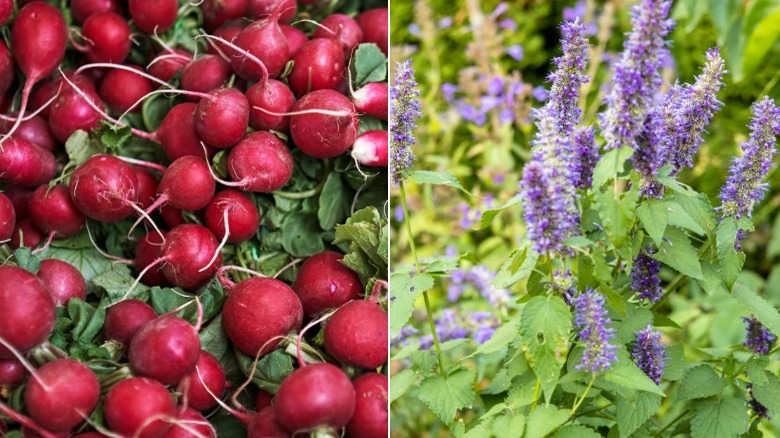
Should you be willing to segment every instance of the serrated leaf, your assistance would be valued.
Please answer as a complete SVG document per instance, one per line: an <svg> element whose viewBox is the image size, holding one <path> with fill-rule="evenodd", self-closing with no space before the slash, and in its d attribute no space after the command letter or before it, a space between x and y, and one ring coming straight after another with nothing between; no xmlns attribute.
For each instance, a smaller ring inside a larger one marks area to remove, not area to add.
<svg viewBox="0 0 780 438"><path fill-rule="evenodd" d="M570 415L569 410L559 409L552 405L542 405L536 407L528 416L525 433L525 438L542 438L549 434L567 421Z"/></svg>
<svg viewBox="0 0 780 438"><path fill-rule="evenodd" d="M664 364L664 368L663 379L672 381L676 381L683 377L685 364L684 355L684 349L682 344L674 344L667 347L666 360Z"/></svg>
<svg viewBox="0 0 780 438"><path fill-rule="evenodd" d="M276 350L258 360L257 366L252 374L252 381L259 387L274 395L284 379L294 371L292 357L280 350ZM236 350L235 354L242 372L248 377L252 369L253 358L246 355Z"/></svg>
<svg viewBox="0 0 780 438"><path fill-rule="evenodd" d="M484 211L480 219L479 228L477 229L483 230L489 227L492 222L498 214L511 207L513 207L520 203L521 199L520 195L516 195L500 206L490 209Z"/></svg>
<svg viewBox="0 0 780 438"><path fill-rule="evenodd" d="M77 130L66 140L65 149L70 162L77 166L82 164L94 155L106 152L105 149L98 141L90 141L88 134L82 130Z"/></svg>
<svg viewBox="0 0 780 438"><path fill-rule="evenodd" d="M667 207L665 203L656 199L648 199L640 204L637 208L636 214L642 225L656 244L660 244L666 228L668 221Z"/></svg>
<svg viewBox="0 0 780 438"><path fill-rule="evenodd" d="M443 377L438 375L426 378L421 383L419 389L419 398L446 424L452 423L458 410L473 405L477 395L473 386L476 372L470 369L460 368Z"/></svg>
<svg viewBox="0 0 780 438"><path fill-rule="evenodd" d="M351 58L351 69L353 73L353 78L357 88L371 82L380 82L385 80L387 76L387 59L383 53L376 44L370 43L363 43L358 46Z"/></svg>
<svg viewBox="0 0 780 438"><path fill-rule="evenodd" d="M513 408L517 408L527 406L533 403L539 395L533 394L535 393L537 377L533 372L529 370L520 376L513 379L505 400L506 404Z"/></svg>
<svg viewBox="0 0 780 438"><path fill-rule="evenodd" d="M758 385L754 383L752 390L753 395L756 400L767 408L771 413L775 414L780 413L780 379L772 375L767 376L768 381L766 383Z"/></svg>
<svg viewBox="0 0 780 438"><path fill-rule="evenodd" d="M505 289L527 278L531 273L538 260L539 255L528 245L524 245L520 249L513 251L507 259L502 264L491 282L492 285L500 289Z"/></svg>
<svg viewBox="0 0 780 438"><path fill-rule="evenodd" d="M695 221L699 228L707 232L714 229L717 221L715 213L711 203L706 195L702 193L697 193L692 196L688 196L675 193L673 196L676 206L679 206L689 217Z"/></svg>
<svg viewBox="0 0 780 438"><path fill-rule="evenodd" d="M645 328L649 323L653 321L653 315L651 311L644 308L638 307L628 314L624 320L618 324L615 324L617 329L616 332L618 338L624 345L635 341L636 336L636 332Z"/></svg>
<svg viewBox="0 0 780 438"><path fill-rule="evenodd" d="M390 277L390 300L389 304L390 310L389 314L390 318L390 333L391 339L396 337L412 315L415 300L424 292L431 289L434 284L434 278L427 274L415 274L407 272L394 273Z"/></svg>
<svg viewBox="0 0 780 438"><path fill-rule="evenodd" d="M146 285L139 283L130 291L130 288L135 281L126 265L119 264L112 269L92 278L91 283L92 286L102 289L105 293L110 305L122 300L129 291L127 298L138 298L145 295L149 289Z"/></svg>
<svg viewBox="0 0 780 438"><path fill-rule="evenodd" d="M88 283L96 276L112 269L114 264L113 261L100 254L92 245L89 239L86 230L82 232L72 237L64 239L55 239L47 250L41 253L44 258L55 258L67 262L72 265L80 271Z"/></svg>
<svg viewBox="0 0 780 438"><path fill-rule="evenodd" d="M553 437L556 438L600 438L603 436L598 433L592 429L586 426L579 424L571 424L558 429Z"/></svg>
<svg viewBox="0 0 780 438"><path fill-rule="evenodd" d="M531 368L538 377L548 404L559 379L561 369L565 363L569 344L569 337L572 327L572 318L569 308L561 297L551 295L533 297L522 310L520 332L522 349Z"/></svg>
<svg viewBox="0 0 780 438"><path fill-rule="evenodd" d="M633 225L636 218L636 210L639 197L638 189L634 187L623 193L616 192L616 187L609 186L603 193L599 190L595 192L595 198L603 226L611 242L616 246L620 246L625 242L629 235L629 230Z"/></svg>
<svg viewBox="0 0 780 438"><path fill-rule="evenodd" d="M526 417L522 413L516 412L508 412L503 415L496 417L493 421L493 433L496 438L515 438L523 435L526 423Z"/></svg>
<svg viewBox="0 0 780 438"><path fill-rule="evenodd" d="M738 227L736 222L733 218L727 217L720 222L717 232L717 251L721 277L729 288L732 286L738 277L744 264L745 258L745 254L741 251L737 251L734 247Z"/></svg>
<svg viewBox="0 0 780 438"><path fill-rule="evenodd" d="M722 398L714 397L697 401L692 404L693 417L691 421L691 437L696 438L731 438L742 434L747 431L749 418L744 400L733 397Z"/></svg>
<svg viewBox="0 0 780 438"><path fill-rule="evenodd" d="M686 370L677 397L679 401L710 397L719 394L725 388L726 384L710 365L702 364Z"/></svg>
<svg viewBox="0 0 780 438"><path fill-rule="evenodd" d="M201 348L210 353L218 359L222 358L228 350L228 339L222 325L222 316L220 312L205 328L200 331L199 336L201 343Z"/></svg>
<svg viewBox="0 0 780 438"><path fill-rule="evenodd" d="M663 391L642 371L634 364L634 362L626 357L621 357L619 361L610 369L604 372L601 376L607 381L613 383L625 389L637 391L644 391L662 396L664 395Z"/></svg>
<svg viewBox="0 0 780 438"><path fill-rule="evenodd" d="M624 398L620 398L616 404L617 408L617 422L621 437L628 437L643 425L656 411L660 407L661 401L661 396L643 391L638 391L628 397Z"/></svg>
<svg viewBox="0 0 780 438"><path fill-rule="evenodd" d="M720 293L726 293L728 292L721 278L721 274L718 272L719 266L706 260L701 260L701 266L703 279L697 280L704 291L710 296Z"/></svg>
<svg viewBox="0 0 780 438"><path fill-rule="evenodd" d="M608 181L614 179L616 175L621 174L624 170L625 164L634 152L632 148L627 146L617 149L613 149L607 152L601 157L596 166L593 173L593 183L592 187L596 190Z"/></svg>
<svg viewBox="0 0 780 438"><path fill-rule="evenodd" d="M735 283L732 289L733 296L744 306L771 332L777 336L780 336L780 313L769 303L760 296L753 290L745 285L741 281Z"/></svg>
<svg viewBox="0 0 780 438"><path fill-rule="evenodd" d="M391 376L390 381L390 390L389 403L391 403L404 395L416 379L417 375L413 369L405 369Z"/></svg>
<svg viewBox="0 0 780 438"><path fill-rule="evenodd" d="M746 374L751 383L755 385L760 385L768 382L768 378L765 370L769 363L769 358L765 356L752 356L746 364L745 369Z"/></svg>
<svg viewBox="0 0 780 438"><path fill-rule="evenodd" d="M661 262L683 274L696 279L703 279L703 275L696 248L693 247L688 237L682 231L675 227L668 227L664 236L663 242L656 253L651 256Z"/></svg>
<svg viewBox="0 0 780 438"><path fill-rule="evenodd" d="M470 195L470 193L464 188L459 180L455 176L448 172L436 171L430 171L418 170L411 173L410 176L412 180L419 184L423 184L442 185L456 188Z"/></svg>
<svg viewBox="0 0 780 438"><path fill-rule="evenodd" d="M32 254L31 248L25 247L20 247L14 251L14 258L18 267L27 270L33 274L37 274L40 267L40 260L36 256Z"/></svg>

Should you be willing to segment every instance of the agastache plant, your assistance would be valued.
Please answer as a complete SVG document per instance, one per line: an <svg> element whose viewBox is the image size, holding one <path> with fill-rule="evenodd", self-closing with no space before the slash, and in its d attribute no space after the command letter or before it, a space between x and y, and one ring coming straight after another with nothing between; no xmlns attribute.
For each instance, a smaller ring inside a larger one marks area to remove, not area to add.
<svg viewBox="0 0 780 438"><path fill-rule="evenodd" d="M672 2L660 0L643 0L632 9L632 30L628 35L621 58L615 63L614 67L612 87L605 100L607 108L600 118L607 151L624 145L635 149L639 148L638 137L645 128L645 116L654 103L654 99L660 88L662 81L660 70L667 55L665 38L673 27L673 21L667 18Z"/></svg>
<svg viewBox="0 0 780 438"><path fill-rule="evenodd" d="M418 119L422 116L420 104L418 98L421 93L417 87L410 59L405 61L397 63L395 82L390 89L389 127L390 135L390 174L394 183L398 184L408 173L413 163L415 157L412 149L415 143L414 130Z"/></svg>
<svg viewBox="0 0 780 438"><path fill-rule="evenodd" d="M772 161L776 153L776 137L780 132L780 110L769 97L765 97L752 105L753 116L750 126L751 133L748 141L742 144L743 155L734 159L729 171L729 176L720 193L722 205L718 208L721 220L727 217L738 219L751 216L753 206L764 198L767 188L765 181L773 165Z"/></svg>
<svg viewBox="0 0 780 438"><path fill-rule="evenodd" d="M617 346L610 342L616 337L614 329L607 326L612 323L604 307L605 302L604 296L593 290L588 290L573 299L575 320L575 324L579 330L578 337L583 346L583 355L580 363L574 367L578 370L594 374L608 370L617 359L615 354Z"/></svg>
<svg viewBox="0 0 780 438"><path fill-rule="evenodd" d="M652 325L648 324L646 328L637 332L635 342L632 349L632 356L637 366L656 384L660 384L663 373L666 357L666 350L664 346L661 342L661 332L652 330Z"/></svg>
<svg viewBox="0 0 780 438"><path fill-rule="evenodd" d="M637 293L638 298L646 300L652 303L657 302L662 296L663 292L659 275L661 267L661 263L651 257L645 252L641 252L635 260L631 270L631 290Z"/></svg>
<svg viewBox="0 0 780 438"><path fill-rule="evenodd" d="M746 339L743 344L752 352L758 355L763 355L767 354L777 339L775 335L773 334L759 321L753 316L749 318L745 317L742 318L746 325Z"/></svg>

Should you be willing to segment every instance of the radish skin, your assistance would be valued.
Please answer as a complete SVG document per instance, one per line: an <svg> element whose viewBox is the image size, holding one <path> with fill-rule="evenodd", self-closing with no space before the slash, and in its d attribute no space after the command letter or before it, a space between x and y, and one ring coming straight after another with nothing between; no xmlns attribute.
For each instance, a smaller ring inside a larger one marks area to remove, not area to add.
<svg viewBox="0 0 780 438"><path fill-rule="evenodd" d="M388 132L383 130L367 131L358 136L353 145L351 154L360 164L373 167L386 167L388 164L388 142L389 144Z"/></svg>

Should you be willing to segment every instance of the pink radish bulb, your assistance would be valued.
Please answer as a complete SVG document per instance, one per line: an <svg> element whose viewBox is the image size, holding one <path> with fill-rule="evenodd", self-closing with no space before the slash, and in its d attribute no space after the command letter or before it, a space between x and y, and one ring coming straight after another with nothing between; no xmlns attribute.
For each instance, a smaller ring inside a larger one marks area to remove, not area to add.
<svg viewBox="0 0 780 438"><path fill-rule="evenodd" d="M131 30L124 17L114 12L100 12L90 15L85 21L82 28L82 33L85 40L84 46L86 58L91 62L123 63L129 54L131 47Z"/></svg>
<svg viewBox="0 0 780 438"><path fill-rule="evenodd" d="M29 202L29 210L30 216L37 228L46 233L53 233L57 237L69 237L75 235L83 229L86 223L86 218L76 206L71 199L67 188L60 183L52 187L44 185L38 187Z"/></svg>
<svg viewBox="0 0 780 438"><path fill-rule="evenodd" d="M14 3L13 0L0 0L0 26L4 25L10 17L13 11L13 7Z"/></svg>
<svg viewBox="0 0 780 438"><path fill-rule="evenodd" d="M239 283L232 289L223 306L222 319L223 327L228 337L239 350L248 355L255 357L262 347L262 355L267 354L277 347L282 340L270 340L278 336L284 336L299 329L303 319L303 311L300 301L291 288L281 281L269 278L250 278Z"/></svg>
<svg viewBox="0 0 780 438"><path fill-rule="evenodd" d="M224 369L218 360L209 352L202 350L197 363L196 369L189 373L188 378L182 380L180 386L182 394L182 401L187 400L187 405L193 409L201 411L207 410L216 406L217 402L211 394L220 399L226 388L226 377Z"/></svg>
<svg viewBox="0 0 780 438"><path fill-rule="evenodd" d="M100 397L100 385L97 377L91 369L80 362L70 359L58 359L44 365L37 370L37 378L31 379L26 386L24 394L25 402L25 407L32 420L45 429L52 431L68 431L88 418L96 406Z"/></svg>
<svg viewBox="0 0 780 438"><path fill-rule="evenodd" d="M0 337L18 351L24 353L41 344L48 338L54 326L55 318L55 307L48 291L42 282L33 274L21 268L6 266L0 266L0 322ZM10 350L4 346L0 344L0 359L6 359L14 357Z"/></svg>
<svg viewBox="0 0 780 438"><path fill-rule="evenodd" d="M299 99L293 108L290 120L290 132L294 142L304 153L316 158L332 158L344 154L354 142L357 136L359 120L353 104L346 96L333 90L320 90L307 94Z"/></svg>
<svg viewBox="0 0 780 438"><path fill-rule="evenodd" d="M151 34L156 32L158 34L166 31L175 23L178 12L178 2L175 0L128 0L129 13L134 23L141 31Z"/></svg>
<svg viewBox="0 0 780 438"><path fill-rule="evenodd" d="M258 413L267 407L273 406L272 405L273 396L265 390L261 389L258 392L256 400L255 409Z"/></svg>
<svg viewBox="0 0 780 438"><path fill-rule="evenodd" d="M329 309L337 308L352 300L360 300L364 292L364 288L357 273L342 264L343 254L330 251L326 251L314 255L306 260L301 266L298 276L293 284L293 289L300 299L306 318L312 318L317 316Z"/></svg>
<svg viewBox="0 0 780 438"><path fill-rule="evenodd" d="M69 263L55 259L46 259L41 261L39 270L37 276L47 288L53 301L56 306L65 306L71 298L77 298L85 302L87 293L87 285L85 279L79 270Z"/></svg>
<svg viewBox="0 0 780 438"><path fill-rule="evenodd" d="M57 173L57 161L52 153L20 138L9 138L2 145L0 152L0 181L5 181L22 187L35 187L49 182Z"/></svg>
<svg viewBox="0 0 780 438"><path fill-rule="evenodd" d="M297 12L297 4L295 0L249 0L249 13L252 18L259 19L269 16L278 10L279 15L278 22L288 24L294 19Z"/></svg>
<svg viewBox="0 0 780 438"><path fill-rule="evenodd" d="M17 222L11 241L12 248L17 249L21 247L35 248L40 244L44 237L44 234L35 226L30 218L26 218Z"/></svg>
<svg viewBox="0 0 780 438"><path fill-rule="evenodd" d="M15 68L12 55L8 48L3 40L0 40L0 95L4 94L11 86L15 78Z"/></svg>
<svg viewBox="0 0 780 438"><path fill-rule="evenodd" d="M137 101L155 89L155 87L151 81L144 77L124 70L116 69L110 69L100 84L100 95L110 108L117 113L124 113L125 111L136 112L140 112L140 104L133 106ZM142 71L141 67L135 66L130 67Z"/></svg>
<svg viewBox="0 0 780 438"><path fill-rule="evenodd" d="M193 290L206 284L215 274L221 263L221 255L217 252L218 242L215 236L205 227L194 224L182 224L172 229L166 237L166 241L162 248L162 257L166 262L161 269L166 279L173 284L187 290Z"/></svg>
<svg viewBox="0 0 780 438"><path fill-rule="evenodd" d="M235 244L249 240L256 234L259 227L260 219L258 208L246 194L234 189L225 189L215 195L206 208L205 213L205 223L218 239L222 240L227 235L226 242ZM224 221L227 216L227 223Z"/></svg>
<svg viewBox="0 0 780 438"><path fill-rule="evenodd" d="M271 79L271 80L256 83L247 90L246 96L251 107L249 117L249 126L256 130L271 130L283 132L287 132L289 127L289 116L282 114L291 111L296 101L295 97L291 90L283 83L279 81ZM260 111L261 108L266 111ZM276 113L281 115L271 114Z"/></svg>
<svg viewBox="0 0 780 438"><path fill-rule="evenodd" d="M216 184L211 175L208 164L202 158L188 155L177 159L166 169L158 186L159 198L150 208L154 208L166 202L179 209L189 211L199 210L206 207L214 196Z"/></svg>
<svg viewBox="0 0 780 438"><path fill-rule="evenodd" d="M157 197L157 192L158 182L152 172L141 166L132 166L133 170L136 175L137 181L136 192L137 190L138 204L141 209L147 209L153 204Z"/></svg>
<svg viewBox="0 0 780 438"><path fill-rule="evenodd" d="M165 433L161 438L217 438L216 429L211 424L204 416L190 407L185 409L179 409L173 424Z"/></svg>
<svg viewBox="0 0 780 438"><path fill-rule="evenodd" d="M23 219L29 216L28 211L28 206L29 200L34 192L34 189L19 186L11 184L7 184L4 190L5 195L10 200L13 205L17 220Z"/></svg>
<svg viewBox="0 0 780 438"><path fill-rule="evenodd" d="M35 116L21 123L14 134L14 137L23 139L51 152L55 152L59 146L58 142L51 132L48 121L39 115ZM8 132L11 126L11 122L0 120L0 133ZM17 113L12 113L11 116L17 116Z"/></svg>
<svg viewBox="0 0 780 438"><path fill-rule="evenodd" d="M308 35L302 31L292 26L285 24L280 24L280 29L287 39L289 52L290 57L294 57L297 52L305 43L309 41Z"/></svg>
<svg viewBox="0 0 780 438"><path fill-rule="evenodd" d="M163 240L159 233L152 231L139 240L135 250L135 265L139 271L144 269L162 256L162 248ZM163 274L162 267L159 266L146 272L141 278L141 282L148 286L166 286L170 284ZM162 231L163 236L167 236L167 231Z"/></svg>
<svg viewBox="0 0 780 438"><path fill-rule="evenodd" d="M247 15L249 8L249 0L204 0L200 5L203 14L204 24L207 30L211 31L221 26L227 21L242 18Z"/></svg>
<svg viewBox="0 0 780 438"><path fill-rule="evenodd" d="M388 357L388 315L379 305L371 301L358 300L350 302L337 310L329 319L325 329L324 339L327 351L341 363L359 368L370 369L375 369L387 363Z"/></svg>
<svg viewBox="0 0 780 438"><path fill-rule="evenodd" d="M53 103L49 117L49 126L56 139L64 144L67 140L75 131L80 130L90 131L99 127L103 116L98 112L86 101L84 97L74 90L70 88L70 84L63 84L64 88L60 95ZM91 84L80 89L97 107L103 108L104 104L92 85Z"/></svg>
<svg viewBox="0 0 780 438"><path fill-rule="evenodd" d="M70 9L74 20L77 24L81 24L90 16L96 13L105 12L113 12L121 15L122 9L118 0L70 0Z"/></svg>
<svg viewBox="0 0 780 438"><path fill-rule="evenodd" d="M151 378L167 385L175 385L184 377L192 372L197 364L201 349L199 337L195 329L186 321L180 318L171 316L157 318L143 325L132 337L128 350L128 362L134 375Z"/></svg>
<svg viewBox="0 0 780 438"><path fill-rule="evenodd" d="M170 228L173 228L179 225L186 223L182 210L176 208L169 204L165 204L159 208L159 212L167 226Z"/></svg>
<svg viewBox="0 0 780 438"><path fill-rule="evenodd" d="M96 220L107 222L115 222L127 218L135 211L133 206L137 199L137 178L131 166L120 159L112 156L100 154L92 157L76 169L72 175L69 188L72 199L76 205L86 216Z"/></svg>
<svg viewBox="0 0 780 438"><path fill-rule="evenodd" d="M0 242L8 241L11 237L16 223L16 214L14 206L11 200L2 192L0 192Z"/></svg>
<svg viewBox="0 0 780 438"><path fill-rule="evenodd" d="M191 62L192 54L183 50L176 49L171 53L163 53L159 55L169 55L173 54L179 56L169 56L161 59L147 68L147 72L158 79L168 82L187 65Z"/></svg>
<svg viewBox="0 0 780 438"><path fill-rule="evenodd" d="M29 101L29 106L31 110L40 110L38 115L48 120L52 108L52 104L48 104L45 108L43 105L48 103L51 99L56 97L65 92L73 90L63 81L62 75L58 74L51 79L41 82L35 86L31 93ZM94 92L94 84L91 79L84 75L74 75L72 71L63 71L67 77L82 90L90 89Z"/></svg>
<svg viewBox="0 0 780 438"><path fill-rule="evenodd" d="M363 42L376 44L386 56L388 55L389 35L389 14L388 8L378 8L366 11L356 16L355 20L363 32Z"/></svg>
<svg viewBox="0 0 780 438"><path fill-rule="evenodd" d="M354 19L344 14L333 14L325 18L321 23L322 27L318 27L313 34L313 38L331 38L338 37L343 49L345 59L349 59L353 51L363 39L363 31Z"/></svg>
<svg viewBox="0 0 780 438"><path fill-rule="evenodd" d="M136 299L129 299L117 303L107 309L105 320L102 330L104 339L118 342L126 349L135 333L145 324L158 317L151 306L144 302Z"/></svg>
<svg viewBox="0 0 780 438"><path fill-rule="evenodd" d="M228 156L228 170L235 182L234 185L239 186L244 190L259 193L269 193L279 189L287 184L292 174L294 163L292 156L287 147L274 135L268 132L258 131L246 135L242 141L232 148Z"/></svg>
<svg viewBox="0 0 780 438"><path fill-rule="evenodd" d="M345 62L341 44L334 38L316 38L307 42L300 48L292 59L294 63L293 67L287 79L291 89L299 96L318 90L335 89L340 85L343 77Z"/></svg>
<svg viewBox="0 0 780 438"><path fill-rule="evenodd" d="M181 88L185 90L205 93L222 86L226 83L232 74L230 64L221 57L217 55L212 55L206 54L193 61L186 65L182 71L181 82ZM188 96L188 99L195 101L201 100L196 97Z"/></svg>
<svg viewBox="0 0 780 438"><path fill-rule="evenodd" d="M328 430L335 432L346 426L353 414L355 407L355 390L350 380L342 370L332 364L324 363L317 363L302 367L290 374L281 384L275 398L274 410L278 421L288 432L294 433L308 431Z"/></svg>
<svg viewBox="0 0 780 438"><path fill-rule="evenodd" d="M197 104L188 102L176 105L168 112L156 132L156 134L160 142L161 147L169 160L174 161L184 156L190 155L199 157L203 157L203 150L200 139L195 128L195 115ZM210 157L217 153L215 148L207 147L208 154Z"/></svg>
<svg viewBox="0 0 780 438"><path fill-rule="evenodd" d="M246 26L246 24L240 21L236 21L224 25L213 32L212 35L220 38L232 43L235 39ZM219 55L219 53L214 46L218 47L227 58L227 59L231 59L235 56L240 56L234 50L233 48L217 40L211 40L213 44L209 44L207 48L207 53L214 55Z"/></svg>
<svg viewBox="0 0 780 438"><path fill-rule="evenodd" d="M386 120L388 119L388 84L383 82L374 82L365 85L357 90L352 95L352 101L355 106L356 110L360 113Z"/></svg>
<svg viewBox="0 0 780 438"><path fill-rule="evenodd" d="M228 88L220 88L209 92L210 98L203 98L198 103L195 116L195 128L200 138L209 145L219 148L224 148L232 146L238 142L244 135L248 126L249 112L249 104L245 95L236 89Z"/></svg>
<svg viewBox="0 0 780 438"><path fill-rule="evenodd" d="M276 78L282 71L290 57L287 40L280 28L278 22L278 14L276 12L269 17L251 24L241 31L234 42L235 45L258 58L264 64L265 69L247 56L235 56L231 58L231 64L236 74L249 81L258 81L265 78L266 71L269 78Z"/></svg>
<svg viewBox="0 0 780 438"><path fill-rule="evenodd" d="M356 392L356 402L354 414L346 427L346 435L351 438L368 438L388 436L388 410L389 388L387 376L376 373L367 373L357 378L352 382Z"/></svg>
<svg viewBox="0 0 780 438"><path fill-rule="evenodd" d="M15 386L22 382L26 374L26 370L22 364L15 358L11 358L7 359L0 359L0 386L4 385Z"/></svg>
<svg viewBox="0 0 780 438"><path fill-rule="evenodd" d="M177 412L173 397L162 384L154 380L142 377L132 377L119 382L111 388L104 400L105 419L110 429L124 436L139 438L159 438L171 427L171 423L163 418L173 418ZM148 421L153 418L159 418L158 420Z"/></svg>
<svg viewBox="0 0 780 438"><path fill-rule="evenodd" d="M280 425L273 407L269 406L258 411L258 413L253 416L247 428L248 431L247 438L291 438L292 435Z"/></svg>
<svg viewBox="0 0 780 438"><path fill-rule="evenodd" d="M388 132L383 130L367 131L358 136L353 145L351 154L360 164L375 167L386 167L388 164L388 142L389 144Z"/></svg>

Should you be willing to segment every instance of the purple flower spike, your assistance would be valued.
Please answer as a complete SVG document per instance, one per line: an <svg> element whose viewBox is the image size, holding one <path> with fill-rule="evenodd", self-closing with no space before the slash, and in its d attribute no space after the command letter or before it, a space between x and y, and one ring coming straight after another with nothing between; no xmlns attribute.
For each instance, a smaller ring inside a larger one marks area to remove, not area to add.
<svg viewBox="0 0 780 438"><path fill-rule="evenodd" d="M609 342L615 337L615 330L608 327L612 322L604 308L604 296L593 290L588 290L574 298L575 324L579 330L578 337L583 344L584 350L581 363L574 367L578 370L595 374L609 369L617 360L616 353L616 346Z"/></svg>
<svg viewBox="0 0 780 438"><path fill-rule="evenodd" d="M582 84L589 81L589 77L583 73L588 61L588 41L584 34L584 27L582 23L576 20L572 22L566 22L560 26L562 35L561 40L563 55L554 59L555 70L547 77L548 81L552 83L547 106L551 108L553 115L558 121L558 131L564 135L571 135L574 126L580 121L581 111L578 106L579 92Z"/></svg>
<svg viewBox="0 0 780 438"><path fill-rule="evenodd" d="M661 342L661 335L660 331L654 331L650 323L646 328L637 332L636 339L632 349L632 356L637 366L652 380L658 385L660 383L664 368L666 355L665 347Z"/></svg>
<svg viewBox="0 0 780 438"><path fill-rule="evenodd" d="M771 419L767 407L763 405L754 398L753 392L753 388L752 383L747 383L746 387L749 397L748 403L747 403L750 408L758 417L763 418L768 420Z"/></svg>
<svg viewBox="0 0 780 438"><path fill-rule="evenodd" d="M574 131L574 158L571 164L571 171L576 188L585 190L591 187L593 172L599 159L599 148L595 141L595 129L592 127L576 127Z"/></svg>
<svg viewBox="0 0 780 438"><path fill-rule="evenodd" d="M421 93L417 88L417 84L414 77L414 71L411 64L411 59L397 64L395 83L390 89L390 110L389 127L391 140L390 145L390 172L393 182L397 185L408 173L415 158L412 150L415 140L413 132L416 127L417 120L422 116L420 104L418 98Z"/></svg>
<svg viewBox="0 0 780 438"><path fill-rule="evenodd" d="M638 138L645 127L646 116L660 87L662 80L660 72L666 56L666 43L665 38L673 26L673 21L667 18L671 2L664 0L642 0L632 10L632 30L628 35L621 58L614 64L613 85L605 100L608 109L600 116L607 150L629 145L636 150Z"/></svg>
<svg viewBox="0 0 780 438"><path fill-rule="evenodd" d="M517 61L521 61L523 59L524 55L523 47L519 44L515 44L510 46L506 48L506 53L515 60Z"/></svg>
<svg viewBox="0 0 780 438"><path fill-rule="evenodd" d="M775 342L777 338L753 316L749 318L745 317L742 318L746 325L746 339L743 344L751 351L755 354L759 355L763 355L767 354Z"/></svg>
<svg viewBox="0 0 780 438"><path fill-rule="evenodd" d="M661 280L659 276L661 266L660 262L652 258L645 252L641 252L637 257L631 269L631 290L637 293L639 299L645 299L652 303L656 303L663 295L663 290L661 286Z"/></svg>

